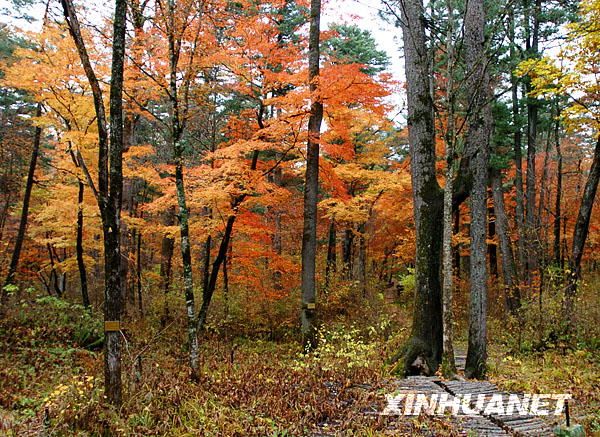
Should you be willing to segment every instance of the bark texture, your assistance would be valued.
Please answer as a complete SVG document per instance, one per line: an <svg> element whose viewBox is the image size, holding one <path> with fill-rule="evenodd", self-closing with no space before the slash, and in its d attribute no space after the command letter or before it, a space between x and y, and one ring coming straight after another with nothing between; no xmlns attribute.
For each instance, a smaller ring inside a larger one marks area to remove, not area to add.
<svg viewBox="0 0 600 437"><path fill-rule="evenodd" d="M470 233L471 240L470 285L470 310L468 348L465 372L466 377L479 378L485 377L487 353L487 287L486 236L488 163L489 159L489 142L491 130L491 110L490 87L487 69L487 59L484 34L485 22L484 0L473 0L468 3L465 16L465 58L467 69L472 73L467 83L468 87L470 112L468 115L469 129L466 136L466 148L471 157L473 180L470 199L471 220Z"/></svg>
<svg viewBox="0 0 600 437"><path fill-rule="evenodd" d="M408 127L411 162L411 171L416 233L416 258L415 267L416 283L411 336L401 354L403 374L433 374L439 366L442 356L442 302L440 276L440 259L441 255L443 196L437 181L435 171L434 115L432 97L430 91L431 80L430 69L430 59L425 28L424 8L421 0L407 0L402 11L402 25L407 83Z"/></svg>
<svg viewBox="0 0 600 437"><path fill-rule="evenodd" d="M317 94L318 90L320 50L320 26L321 0L311 0L310 11L309 50L309 85L312 97L308 127L307 160L306 165L304 200L304 213L302 251L302 291L301 322L304 350L310 350L316 348L316 328L315 324L316 312L316 271L317 231L317 208L318 188L320 128L323 116L323 106Z"/></svg>
<svg viewBox="0 0 600 437"><path fill-rule="evenodd" d="M115 14L113 24L113 42L110 95L110 135L99 81L90 61L72 0L61 0L65 18L67 22L70 34L75 44L92 92L98 130L98 189L94 191L97 197L102 220L104 241L105 293L104 316L105 322L120 322L122 309L120 266L120 216L122 197L123 106L122 102L127 4L125 0L115 0ZM118 407L122 402L121 365L121 332L112 328L105 332L104 362L105 384L105 393L108 402Z"/></svg>

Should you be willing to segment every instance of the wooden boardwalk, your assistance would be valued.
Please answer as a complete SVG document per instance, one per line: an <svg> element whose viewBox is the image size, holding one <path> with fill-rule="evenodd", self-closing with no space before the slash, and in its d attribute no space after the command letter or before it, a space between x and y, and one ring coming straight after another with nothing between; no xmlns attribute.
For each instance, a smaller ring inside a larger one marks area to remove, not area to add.
<svg viewBox="0 0 600 437"><path fill-rule="evenodd" d="M553 432L549 425L537 416L516 414L512 415L486 414L477 403L479 397L489 401L493 396L500 397L505 406L509 398L509 393L502 392L493 384L488 381L477 381L459 380L445 381L437 377L414 376L399 380L395 384L397 388L394 394L411 394L420 393L428 395L439 395L446 393L450 402L457 397L465 400L465 395L472 395L468 405L475 414L446 416L448 420L460 432L465 435L490 436L554 436ZM465 355L458 352L456 359L456 363L458 371L464 371Z"/></svg>

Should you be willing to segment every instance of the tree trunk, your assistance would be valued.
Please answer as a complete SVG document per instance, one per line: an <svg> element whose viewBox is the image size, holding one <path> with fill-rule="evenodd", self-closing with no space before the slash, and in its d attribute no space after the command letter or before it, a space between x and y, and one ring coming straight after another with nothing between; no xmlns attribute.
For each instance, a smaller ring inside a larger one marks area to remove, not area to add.
<svg viewBox="0 0 600 437"><path fill-rule="evenodd" d="M142 264L141 257L142 237L142 233L138 230L137 240L136 267L136 285L137 290L138 306L139 314L143 317L144 313L143 309L142 290Z"/></svg>
<svg viewBox="0 0 600 437"><path fill-rule="evenodd" d="M506 294L506 304L511 314L515 315L520 307L520 292L518 288L514 256L510 239L508 221L505 210L504 201L504 195L502 187L501 175L498 170L492 170L491 178L492 188L496 217L497 233L499 238L502 266L503 277Z"/></svg>
<svg viewBox="0 0 600 437"><path fill-rule="evenodd" d="M191 372L191 379L196 382L199 378L199 372L198 361L199 357L195 310L192 269L191 246L189 235L189 213L187 209L183 170L183 147L177 139L173 145L175 152L176 187L177 191L179 224L180 230L180 246L182 259L183 275L183 289L187 312L187 322L189 350L189 360Z"/></svg>
<svg viewBox="0 0 600 437"><path fill-rule="evenodd" d="M471 224L470 228L471 244L470 281L470 310L468 346L465 375L470 378L483 378L486 371L487 349L487 276L486 243L487 191L489 143L491 128L491 95L488 75L484 33L485 23L485 10L483 0L474 0L468 3L465 15L465 58L467 69L473 73L468 82L469 97L471 112L467 115L469 122L469 128L466 139L466 150L471 156L473 183L471 191Z"/></svg>
<svg viewBox="0 0 600 437"><path fill-rule="evenodd" d="M526 192L525 225L527 254L526 269L526 276L528 283L531 283L531 274L538 266L538 245L536 207L536 168L535 163L538 132L538 112L539 104L536 99L527 96L527 161ZM527 49L529 56L538 56L539 40L539 34L541 6L541 0L535 0L535 4L533 14L533 31L530 36L529 25L526 26L526 37ZM525 85L527 95L532 89L531 80L527 78ZM529 21L529 12L526 6L526 11L527 15L525 20Z"/></svg>
<svg viewBox="0 0 600 437"><path fill-rule="evenodd" d="M560 241L561 235L561 217L562 213L561 208L562 182L562 154L560 140L560 108L557 101L556 108L557 116L554 128L554 136L557 159L557 176L556 191L554 216L553 233L553 256L556 266L561 266L561 245Z"/></svg>
<svg viewBox="0 0 600 437"><path fill-rule="evenodd" d="M223 238L222 238L217 255L213 263L209 280L206 287L203 291L203 302L198 314L198 331L202 330L206 321L211 300L215 290L219 272L221 268L221 264L226 261L227 253L236 217L234 214L228 217L225 229Z"/></svg>
<svg viewBox="0 0 600 437"><path fill-rule="evenodd" d="M175 180L177 196L180 234L180 245L183 273L183 290L186 306L189 355L189 362L192 381L199 381L199 355L194 297L191 246L189 231L189 212L187 206L183 169L184 163L184 149L181 139L183 128L179 106L179 101L177 77L180 47L176 40L175 15L175 0L168 0L168 28L167 32L169 51L169 88L171 132L170 137L175 165Z"/></svg>
<svg viewBox="0 0 600 437"><path fill-rule="evenodd" d="M355 277L359 282L360 287L363 299L367 294L367 278L366 280L367 269L366 239L365 232L366 234L366 223L361 223L358 227L359 236L358 249L358 257L356 267L356 273Z"/></svg>
<svg viewBox="0 0 600 437"><path fill-rule="evenodd" d="M115 0L115 14L113 24L113 40L110 97L110 137L100 84L94 71L86 49L72 0L61 0L69 31L76 47L92 92L98 130L98 183L97 198L102 220L104 241L105 297L104 311L105 331L104 356L105 395L108 402L118 408L122 402L121 363L121 332L120 323L122 307L120 273L120 216L122 196L123 109L122 104L123 77L127 4L124 0Z"/></svg>
<svg viewBox="0 0 600 437"><path fill-rule="evenodd" d="M416 232L416 253L415 270L416 282L411 337L401 353L404 374L434 374L442 359L442 302L440 278L440 258L441 254L443 197L436 178L435 166L434 117L432 96L430 92L430 59L425 28L424 8L421 0L407 0L402 11L402 26L407 84L408 121L414 213Z"/></svg>
<svg viewBox="0 0 600 437"><path fill-rule="evenodd" d="M304 199L304 215L302 249L302 292L301 321L304 350L313 350L316 346L316 328L315 324L316 312L316 279L315 275L316 265L317 239L317 204L319 181L319 153L320 131L323 114L323 105L317 96L319 73L320 51L320 26L321 0L311 0L310 11L309 52L309 86L311 93L311 105L308 126L308 135Z"/></svg>
<svg viewBox="0 0 600 437"><path fill-rule="evenodd" d="M589 229L589 225L593 207L600 178L600 135L597 135L596 144L592 164L585 186L573 234L572 253L568 282L565 292L564 310L568 333L572 333L575 323L575 300L577 291L578 283L581 277L581 262Z"/></svg>
<svg viewBox="0 0 600 437"><path fill-rule="evenodd" d="M161 259L160 270L161 286L165 299L162 318L161 316L161 326L165 327L169 319L169 309L167 296L170 290L172 274L172 260L174 249L174 240L170 235L166 234L162 236L161 253ZM165 213L164 224L171 227L174 223L174 208L169 208Z"/></svg>
<svg viewBox="0 0 600 437"><path fill-rule="evenodd" d="M106 289L105 296L105 321L116 321L120 323L122 310L121 285L119 272L121 255L120 248L120 219L123 181L122 170L123 130L123 85L126 27L127 2L123 0L116 0L113 28L113 43L110 96L110 146L107 158L109 162L109 176L99 186L108 186L108 198L104 208L104 236ZM121 359L121 343L122 333L118 330L105 330L105 373L106 395L109 402L114 405L120 406L122 402Z"/></svg>
<svg viewBox="0 0 600 437"><path fill-rule="evenodd" d="M197 321L198 331L202 330L206 321L211 300L215 290L219 272L221 268L221 264L226 261L227 253L227 249L230 245L234 225L237 215L237 211L248 194L243 194L234 199L232 206L234 214L229 216L227 220L224 233L215 259L212 265L208 279L204 284L203 293L203 301L199 311ZM259 156L259 153L256 149L252 154L250 170L256 170ZM208 251L206 260L210 260L210 254ZM210 245L210 240L206 242ZM208 273L208 268L204 271Z"/></svg>
<svg viewBox="0 0 600 437"><path fill-rule="evenodd" d="M489 262L490 270L490 274L493 278L497 278L498 274L497 244L493 241L490 241L487 245L487 253ZM488 216L488 239L493 240L497 234L496 229L496 217L494 205L490 202L487 210ZM493 197L492 196L491 192L489 197Z"/></svg>
<svg viewBox="0 0 600 437"><path fill-rule="evenodd" d="M33 144L26 184L20 221L14 248L7 276L4 283L4 287L14 284L15 276L19 263L21 251L25 237L28 220L29 207L34 180L36 166L38 159L42 131L41 127L35 127ZM2 309L8 295L4 289L0 290ZM42 113L42 107L39 103L36 110L36 117L40 117Z"/></svg>
<svg viewBox="0 0 600 437"><path fill-rule="evenodd" d="M330 221L328 237L327 262L326 263L326 276L325 274L326 282L325 288L328 289L331 284L331 276L336 273L337 269L337 255L336 244L337 240L335 219L331 217Z"/></svg>
<svg viewBox="0 0 600 437"><path fill-rule="evenodd" d="M453 276L452 239L453 226L452 205L454 177L454 146L456 137L455 120L454 64L455 60L454 23L454 11L452 3L449 1L447 6L448 10L447 51L447 93L446 97L448 102L447 115L447 128L445 134L446 149L445 153L446 165L446 173L443 200L443 231L442 254L442 266L443 288L442 292L443 300L442 304L443 320L443 347L442 372L446 377L450 377L456 373L455 360L453 346L453 315L452 311L453 289L454 285Z"/></svg>
<svg viewBox="0 0 600 437"><path fill-rule="evenodd" d="M443 316L443 347L442 370L445 376L450 376L455 374L456 370L453 346L453 318L452 311L453 277L452 234L453 223L452 216L452 189L454 176L453 159L454 150L453 146L454 134L454 114L449 114L448 124L449 123L446 145L446 178L444 190L443 221L442 265L443 287L442 295L443 297L443 304L442 308Z"/></svg>
<svg viewBox="0 0 600 437"><path fill-rule="evenodd" d="M87 273L84 259L83 238L83 233L84 217L83 212L84 190L85 186L82 180L78 180L78 201L77 224L76 249L76 254L78 267L80 278L80 287L83 306L90 311L91 307L88 291L87 282Z"/></svg>
<svg viewBox="0 0 600 437"><path fill-rule="evenodd" d="M519 236L517 246L518 259L520 268L524 270L525 264L524 204L523 181L522 158L522 133L520 124L518 90L518 80L515 74L511 74L512 112L512 121L514 129L513 142L513 146L515 166L515 177L514 181L516 197L515 223ZM515 20L514 11L511 10L510 15L509 37L510 39L510 55L513 60L517 55L515 39Z"/></svg>
<svg viewBox="0 0 600 437"><path fill-rule="evenodd" d="M344 232L344 236L342 248L342 257L344 269L343 273L346 279L351 279L352 275L353 267L353 255L354 237L354 233L353 229L346 229Z"/></svg>
<svg viewBox="0 0 600 437"><path fill-rule="evenodd" d="M459 242L453 249L453 269L455 274L457 278L461 278L461 245ZM460 231L460 211L457 207L457 209L453 211L453 233L457 235Z"/></svg>

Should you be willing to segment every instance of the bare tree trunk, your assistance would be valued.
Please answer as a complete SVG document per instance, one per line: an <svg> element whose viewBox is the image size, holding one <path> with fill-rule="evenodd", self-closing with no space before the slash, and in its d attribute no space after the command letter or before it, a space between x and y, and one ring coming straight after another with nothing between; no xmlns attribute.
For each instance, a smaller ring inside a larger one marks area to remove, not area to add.
<svg viewBox="0 0 600 437"><path fill-rule="evenodd" d="M212 236L208 235L204 244L203 267L203 290L207 290L209 282L210 276L210 262L211 256Z"/></svg>
<svg viewBox="0 0 600 437"><path fill-rule="evenodd" d="M514 128L513 144L515 167L515 177L514 181L516 196L515 224L519 234L517 245L517 249L519 265L521 269L525 269L525 261L524 204L523 181L522 156L522 133L520 124L518 90L518 80L515 74L511 74L512 112L512 121ZM511 10L510 15L509 29L510 47L510 57L516 59L515 27L515 20L514 11Z"/></svg>
<svg viewBox="0 0 600 437"><path fill-rule="evenodd" d="M444 190L443 223L442 263L443 287L442 295L443 297L442 309L443 315L443 346L442 369L445 376L451 376L455 374L456 370L453 345L453 321L452 306L454 281L453 280L452 233L453 222L452 217L452 190L454 179L453 157L454 151L453 143L454 139L454 114L448 114L448 129L446 145L446 178Z"/></svg>
<svg viewBox="0 0 600 437"><path fill-rule="evenodd" d="M169 49L169 90L171 130L170 138L175 164L175 181L177 194L179 226L180 230L180 247L182 259L183 275L183 290L186 306L189 355L189 362L192 381L199 381L199 354L194 296L191 245L189 230L189 214L186 196L183 170L184 164L184 149L181 139L183 127L179 105L179 90L177 80L178 67L181 45L176 41L175 14L175 0L169 0L167 4L168 8L168 28L167 33Z"/></svg>
<svg viewBox="0 0 600 437"><path fill-rule="evenodd" d="M138 230L137 240L136 267L136 284L137 288L138 308L140 316L144 315L142 295L142 263L141 259L142 237L142 233Z"/></svg>
<svg viewBox="0 0 600 437"><path fill-rule="evenodd" d="M361 223L358 228L359 235L358 250L358 257L356 267L356 273L355 278L359 281L361 292L363 297L366 297L367 293L367 265L366 242L366 223Z"/></svg>
<svg viewBox="0 0 600 437"><path fill-rule="evenodd" d="M219 272L221 268L221 264L226 261L228 247L229 247L236 217L234 214L228 217L225 229L223 238L222 238L217 255L212 265L211 272L207 286L203 291L203 301L198 314L198 330L202 330L206 321L211 300L215 290Z"/></svg>
<svg viewBox="0 0 600 437"><path fill-rule="evenodd" d="M161 253L161 259L160 270L161 286L165 299L162 318L161 316L161 326L165 327L169 319L169 309L167 296L170 290L172 274L172 260L174 249L174 240L170 235L166 234L162 236ZM174 223L174 208L169 208L165 213L164 224L171 227Z"/></svg>
<svg viewBox="0 0 600 437"><path fill-rule="evenodd" d="M88 291L87 282L87 273L84 259L83 238L83 231L84 219L83 212L84 190L85 186L82 180L78 180L79 191L78 192L78 202L77 225L76 248L76 254L78 267L80 278L80 287L83 306L90 311L91 307Z"/></svg>
<svg viewBox="0 0 600 437"><path fill-rule="evenodd" d="M404 374L431 374L435 373L442 359L443 340L442 315L442 293L440 281L440 266L442 231L443 195L436 178L435 165L434 119L433 102L431 92L430 58L425 27L424 7L421 0L407 0L401 13L407 83L408 127L411 162L411 171L416 231L416 253L415 270L416 282L411 337L397 357L402 359L402 370Z"/></svg>
<svg viewBox="0 0 600 437"><path fill-rule="evenodd" d="M328 246L327 253L326 272L325 276L326 282L325 287L329 288L331 281L331 276L336 273L337 269L337 255L336 244L337 240L335 219L331 217L330 222L328 237Z"/></svg>
<svg viewBox="0 0 600 437"><path fill-rule="evenodd" d="M123 108L122 103L123 79L127 4L125 0L115 0L115 14L113 24L113 40L110 97L110 137L100 84L94 71L86 49L72 0L61 0L66 21L76 47L92 92L98 130L98 202L103 225L105 263L105 302L104 309L105 331L105 364L104 368L105 378L105 394L109 403L118 407L122 402L121 363L121 332L120 323L122 308L121 283L119 271L120 267L120 217L122 197Z"/></svg>
<svg viewBox="0 0 600 437"><path fill-rule="evenodd" d="M113 43L110 96L110 145L107 159L109 163L109 174L106 180L108 198L105 207L105 214L104 225L105 275L107 282L105 301L105 326L107 321L116 321L120 324L122 310L121 285L119 272L121 255L120 248L120 221L123 182L122 169L123 134L123 87L127 5L126 0L115 0L115 13L113 25ZM105 375L106 395L109 402L114 405L120 406L122 402L121 357L121 342L122 334L119 330L105 330Z"/></svg>
<svg viewBox="0 0 600 437"><path fill-rule="evenodd" d="M454 8L450 0L447 6L448 11L447 50L447 93L446 97L448 102L447 115L447 129L445 135L446 149L445 153L446 165L446 173L443 200L443 231L442 254L442 266L443 288L442 292L443 300L442 304L443 322L443 346L442 371L446 377L450 377L456 373L455 359L453 345L453 319L452 306L454 282L453 275L452 241L453 225L452 211L453 207L454 161L456 133L455 124L455 113L454 70L455 63L454 18Z"/></svg>
<svg viewBox="0 0 600 437"><path fill-rule="evenodd" d="M538 109L539 105L537 101L531 97L527 97L527 163L525 224L527 244L527 263L526 276L528 283L531 283L531 274L538 266L537 254L538 250L537 220L536 213L536 168L535 164L538 130ZM541 0L535 0L535 4L533 14L533 31L530 36L528 20L529 19L528 0L526 7L526 18L527 22L526 29L526 36L527 50L530 56L538 56L541 4ZM532 90L531 81L527 78L525 85L527 94Z"/></svg>
<svg viewBox="0 0 600 437"><path fill-rule="evenodd" d="M457 278L461 278L461 255L460 251L461 249L461 245L459 242L453 250L453 268ZM457 235L460 231L460 212L459 208L455 208L457 209L453 211L453 233Z"/></svg>
<svg viewBox="0 0 600 437"><path fill-rule="evenodd" d="M323 105L316 95L318 87L320 52L320 26L321 0L311 0L310 11L309 52L309 87L312 95L309 120L304 198L304 216L302 250L302 292L301 321L304 350L313 350L317 345L316 340L316 271L317 233L317 209L319 165L319 153L320 131L323 114Z"/></svg>
<svg viewBox="0 0 600 437"><path fill-rule="evenodd" d="M554 236L553 247L553 255L554 261L557 266L561 266L561 245L560 241L561 235L561 217L562 213L561 208L562 182L562 166L563 162L560 140L560 108L557 101L556 106L557 117L554 128L554 136L557 159L557 178L555 204L553 231Z"/></svg>
<svg viewBox="0 0 600 437"><path fill-rule="evenodd" d="M497 233L499 238L502 263L503 278L506 294L506 304L510 312L515 315L520 307L520 293L517 282L516 270L514 256L510 240L508 220L506 215L504 203L504 195L502 187L501 175L498 170L492 170L491 179L496 217Z"/></svg>
<svg viewBox="0 0 600 437"><path fill-rule="evenodd" d="M589 229L589 225L593 207L600 178L600 134L597 134L596 143L592 164L585 186L573 234L572 253L572 257L570 263L570 270L567 286L565 290L564 310L567 323L567 329L570 334L573 331L575 323L575 300L577 291L578 283L581 277L581 262Z"/></svg>
<svg viewBox="0 0 600 437"><path fill-rule="evenodd" d="M4 287L14 284L15 276L19 263L21 251L25 237L28 220L29 207L34 180L36 167L38 159L42 131L41 127L35 127L34 138L28 173L26 183L19 226L15 243L7 276L4 283ZM6 302L7 294L3 288L0 292L0 311L3 311ZM38 103L36 111L36 117L40 117L42 113L42 106Z"/></svg>
<svg viewBox="0 0 600 437"><path fill-rule="evenodd" d="M489 142L491 130L491 116L490 87L487 69L487 55L485 51L485 9L483 0L474 0L468 3L465 15L465 57L467 69L473 73L467 82L471 112L467 115L469 122L469 128L466 139L466 150L472 156L471 161L473 177L473 183L471 191L471 219L470 308L468 348L465 372L466 377L481 378L485 377L487 354L487 277L486 246L487 188L489 152Z"/></svg>
<svg viewBox="0 0 600 437"><path fill-rule="evenodd" d="M353 263L353 259L354 233L353 229L346 229L344 232L344 237L342 245L342 256L344 272L343 272L346 279L352 279Z"/></svg>
<svg viewBox="0 0 600 437"><path fill-rule="evenodd" d="M498 274L497 246L495 242L491 241L487 244L487 252L489 263L490 270L490 274L493 278L497 278ZM494 205L490 203L487 210L488 216L488 239L493 240L497 234L496 229L496 217ZM492 194L490 193L489 197L492 197Z"/></svg>

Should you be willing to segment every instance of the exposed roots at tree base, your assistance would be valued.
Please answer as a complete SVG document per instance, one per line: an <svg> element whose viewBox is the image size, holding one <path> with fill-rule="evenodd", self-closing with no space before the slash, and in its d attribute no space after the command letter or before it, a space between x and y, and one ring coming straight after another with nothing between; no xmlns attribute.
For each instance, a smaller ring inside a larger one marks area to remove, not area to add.
<svg viewBox="0 0 600 437"><path fill-rule="evenodd" d="M430 346L420 339L412 337L408 341L398 352L389 359L389 364L395 364L392 368L392 373L404 376L404 377L418 375L430 376L435 374L439 365L439 360L434 357Z"/></svg>

